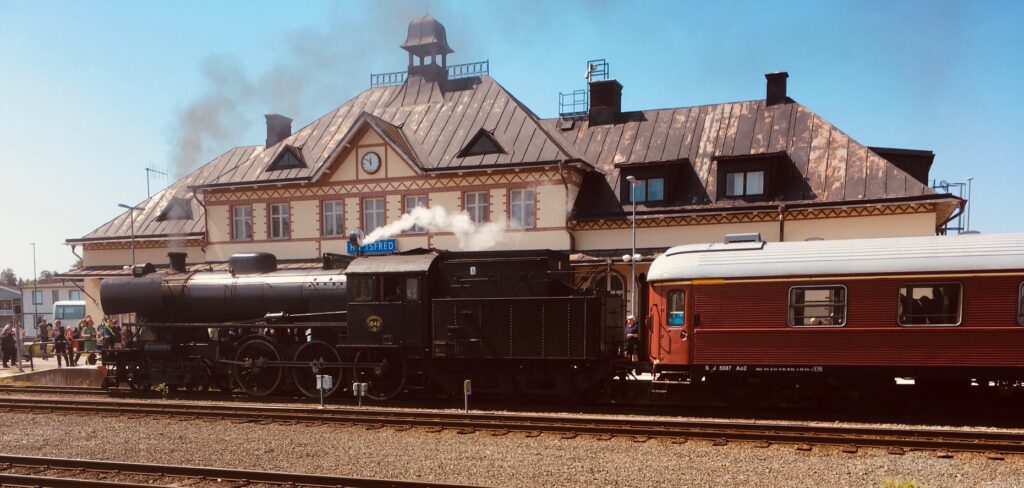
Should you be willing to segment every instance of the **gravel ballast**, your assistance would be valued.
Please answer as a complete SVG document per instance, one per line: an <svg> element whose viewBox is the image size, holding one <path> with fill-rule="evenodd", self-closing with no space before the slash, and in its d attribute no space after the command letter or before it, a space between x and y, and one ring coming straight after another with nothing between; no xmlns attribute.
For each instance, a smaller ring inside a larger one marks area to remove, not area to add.
<svg viewBox="0 0 1024 488"><path fill-rule="evenodd" d="M685 487L726 486L881 486L884 480L913 480L928 486L1024 487L1024 458L1010 455L1005 461L992 461L979 454L957 454L951 459L942 459L929 452L910 452L903 456L891 455L880 449L863 449L851 455L832 447L816 447L808 453L783 444L761 449L745 442L716 447L703 440L679 444L657 439L642 443L624 439L601 441L585 436L567 440L551 433L532 438L517 433L501 436L479 433L462 435L452 431L433 433L418 429L399 432L389 428L371 430L361 427L236 423L218 420L133 419L121 417L80 416L6 412L0 422L0 452L11 454L280 471L475 484L490 486L662 486Z"/></svg>

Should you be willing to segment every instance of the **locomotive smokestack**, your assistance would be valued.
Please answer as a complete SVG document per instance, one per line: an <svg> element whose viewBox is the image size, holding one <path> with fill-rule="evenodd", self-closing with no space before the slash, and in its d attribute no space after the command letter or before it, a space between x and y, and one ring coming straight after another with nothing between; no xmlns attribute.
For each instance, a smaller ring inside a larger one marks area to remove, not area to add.
<svg viewBox="0 0 1024 488"><path fill-rule="evenodd" d="M182 273L187 272L186 265L186 260L187 254L183 252L168 252L169 263L170 269L175 272Z"/></svg>

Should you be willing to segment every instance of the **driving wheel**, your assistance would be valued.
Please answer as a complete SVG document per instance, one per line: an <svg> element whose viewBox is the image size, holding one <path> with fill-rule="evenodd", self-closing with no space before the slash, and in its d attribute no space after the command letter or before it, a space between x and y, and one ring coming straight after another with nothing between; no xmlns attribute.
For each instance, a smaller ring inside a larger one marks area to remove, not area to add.
<svg viewBox="0 0 1024 488"><path fill-rule="evenodd" d="M232 364L232 378L247 395L260 397L268 395L275 391L281 382L283 374L281 368L268 363L280 361L280 355L274 346L268 341L261 339L253 339L240 346L235 356L235 361L242 364Z"/></svg>
<svg viewBox="0 0 1024 488"><path fill-rule="evenodd" d="M306 366L292 368L292 376L295 384L302 393L311 398L319 398L320 392L317 388L316 375L330 375L332 379L332 387L322 393L325 398L333 394L342 383L343 371L342 367L328 367L323 365L327 363L338 363L342 361L336 348L323 341L315 340L304 344L295 353L294 362L306 363Z"/></svg>

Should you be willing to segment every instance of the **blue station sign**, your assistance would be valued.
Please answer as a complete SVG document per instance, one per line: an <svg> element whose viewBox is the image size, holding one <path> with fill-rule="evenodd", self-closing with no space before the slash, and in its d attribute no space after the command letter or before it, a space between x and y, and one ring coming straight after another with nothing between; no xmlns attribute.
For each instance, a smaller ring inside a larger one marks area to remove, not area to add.
<svg viewBox="0 0 1024 488"><path fill-rule="evenodd" d="M397 248L397 241L394 239L382 239L366 245L364 245L357 249L351 242L347 242L347 253L354 256L358 252L362 254L384 254L396 252Z"/></svg>

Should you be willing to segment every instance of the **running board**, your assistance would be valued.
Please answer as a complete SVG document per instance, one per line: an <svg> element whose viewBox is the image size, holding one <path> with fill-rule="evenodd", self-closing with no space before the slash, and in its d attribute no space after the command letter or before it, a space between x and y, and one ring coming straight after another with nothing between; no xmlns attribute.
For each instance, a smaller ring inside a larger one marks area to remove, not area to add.
<svg viewBox="0 0 1024 488"><path fill-rule="evenodd" d="M664 394L669 392L670 388L676 385L688 385L691 383L690 372L683 369L683 371L665 371L657 372L654 378L651 382L650 393Z"/></svg>

